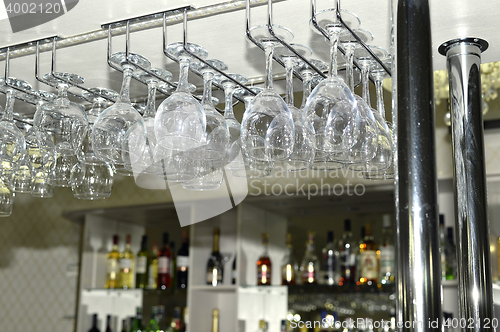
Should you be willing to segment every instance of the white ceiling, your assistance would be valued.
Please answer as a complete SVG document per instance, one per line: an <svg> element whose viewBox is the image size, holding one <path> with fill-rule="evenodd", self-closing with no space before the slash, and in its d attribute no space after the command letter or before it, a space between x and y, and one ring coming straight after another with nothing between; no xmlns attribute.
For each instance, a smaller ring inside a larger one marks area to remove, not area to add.
<svg viewBox="0 0 500 332"><path fill-rule="evenodd" d="M197 8L220 2L216 0L195 0L191 1L179 0L158 1L120 0L81 0L75 8L66 14L52 21L28 30L13 34L7 19L0 22L1 37L0 48L53 35L67 37L98 30L101 24L162 11L186 5L192 5ZM483 54L483 62L490 62L500 60L500 37L497 26L500 1L489 1L486 8L476 1L454 0L431 0L432 37L434 70L444 69L446 65L444 57L438 54L437 49L440 44L448 40L460 37L477 37L485 39L490 43L490 48ZM209 51L209 58L217 58L227 63L229 68L228 72L236 72L249 77L261 77L264 72L264 54L245 39L245 10L243 9L189 21L189 41L203 46ZM106 39L58 50L57 71L73 72L86 78L85 87L108 87L116 90L120 88L121 74L108 67L106 60ZM328 56L327 46L323 38L312 31L309 26L310 12L310 0L287 0L275 3L274 8L274 23L290 28L296 34L293 42L310 46L314 50L313 58L327 60ZM362 22L361 27L372 32L375 38L372 44L389 49L389 1L376 1L342 0L342 8L357 14ZM168 69L174 73L174 80L177 80L177 65L165 57L162 52L162 38L161 27L132 33L131 50L149 58L154 66ZM34 79L34 55L11 59L11 75L28 81L37 89L50 89ZM252 26L266 23L266 5L252 8ZM182 24L176 24L168 27L168 42L180 41L182 37ZM145 95L145 88L135 81L131 90L134 96ZM112 51L124 50L124 37L115 37ZM42 53L42 72L48 72L50 57L49 53ZM327 8L334 2L330 0L317 0L319 10ZM276 64L276 72L284 72ZM191 74L194 83L200 84Z"/></svg>

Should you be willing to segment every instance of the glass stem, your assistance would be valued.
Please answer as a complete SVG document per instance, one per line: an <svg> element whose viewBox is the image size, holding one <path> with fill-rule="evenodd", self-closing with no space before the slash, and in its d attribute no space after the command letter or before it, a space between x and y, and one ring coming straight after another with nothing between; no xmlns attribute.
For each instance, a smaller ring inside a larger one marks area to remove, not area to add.
<svg viewBox="0 0 500 332"><path fill-rule="evenodd" d="M182 92L189 93L189 85L188 80L189 64L190 62L188 58L181 58L179 62L180 67L179 76L179 81L178 86L176 91L178 92Z"/></svg>
<svg viewBox="0 0 500 332"><path fill-rule="evenodd" d="M15 98L13 92L9 90L6 95L6 105L5 110L3 115L2 120L13 121L13 110L15 102Z"/></svg>
<svg viewBox="0 0 500 332"><path fill-rule="evenodd" d="M126 67L127 68L123 68L123 77L122 84L120 92L120 95L117 101L118 102L126 103L130 103L130 84L132 76L133 70L134 69L130 68Z"/></svg>
<svg viewBox="0 0 500 332"><path fill-rule="evenodd" d="M148 97L147 102L146 109L143 116L145 118L154 118L155 116L156 110L155 103L157 84L159 84L155 81L149 81L148 84Z"/></svg>
<svg viewBox="0 0 500 332"><path fill-rule="evenodd" d="M363 65L362 64L361 69L362 77L362 83L363 87L362 92L362 97L368 106L370 106L369 86L369 72L367 66Z"/></svg>
<svg viewBox="0 0 500 332"><path fill-rule="evenodd" d="M330 78L336 76L337 76L337 54L339 38L339 33L337 32L333 32L335 33L330 33L330 61L329 76Z"/></svg>
<svg viewBox="0 0 500 332"><path fill-rule="evenodd" d="M354 47L351 43L347 43L345 47L346 55L345 53L347 65L346 80L347 85L351 91L352 92L354 93L354 62L353 64L354 56Z"/></svg>
<svg viewBox="0 0 500 332"><path fill-rule="evenodd" d="M384 120L385 118L385 109L383 97L383 80L377 77L375 81L376 90L377 102L377 109Z"/></svg>
<svg viewBox="0 0 500 332"><path fill-rule="evenodd" d="M213 73L209 71L204 71L203 74L204 85L202 101L201 102L202 105L212 105L212 80L214 75Z"/></svg>
<svg viewBox="0 0 500 332"><path fill-rule="evenodd" d="M234 119L235 117L234 115L232 101L233 97L234 87L230 84L229 84L224 87L225 97L225 106L224 117L227 119Z"/></svg>
<svg viewBox="0 0 500 332"><path fill-rule="evenodd" d="M303 94L301 108L302 109L304 108L307 100L311 92L311 86L312 76L311 72L307 71L306 71L301 74L303 83Z"/></svg>
<svg viewBox="0 0 500 332"><path fill-rule="evenodd" d="M293 63L291 59L285 59L284 64L285 62L286 78L286 98L285 100L287 105L292 106L294 106L293 84Z"/></svg>
<svg viewBox="0 0 500 332"><path fill-rule="evenodd" d="M273 89L272 67L272 65L274 48L274 44L271 42L269 42L264 44L265 48L266 64L266 89L271 90Z"/></svg>

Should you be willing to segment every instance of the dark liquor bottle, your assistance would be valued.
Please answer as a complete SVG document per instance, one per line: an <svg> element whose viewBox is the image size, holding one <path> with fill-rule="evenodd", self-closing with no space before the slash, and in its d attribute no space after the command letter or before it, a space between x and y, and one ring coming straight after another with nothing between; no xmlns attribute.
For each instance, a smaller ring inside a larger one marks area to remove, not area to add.
<svg viewBox="0 0 500 332"><path fill-rule="evenodd" d="M377 246L374 240L372 235L371 224L367 223L365 227L365 236L364 241L360 248L361 270L359 283L371 285L377 283L379 274L378 267Z"/></svg>
<svg viewBox="0 0 500 332"><path fill-rule="evenodd" d="M338 284L339 279L338 276L338 269L339 253L337 247L334 243L334 235L333 231L329 231L327 237L327 242L326 246L322 249L323 259L323 278L322 283L328 285L333 285Z"/></svg>
<svg viewBox="0 0 500 332"><path fill-rule="evenodd" d="M182 236L182 244L177 254L177 283L179 288L183 289L187 288L188 282L189 260L189 236L187 231L183 231Z"/></svg>
<svg viewBox="0 0 500 332"><path fill-rule="evenodd" d="M98 316L97 314L93 314L92 319L92 326L89 332L101 332L99 328L98 327Z"/></svg>
<svg viewBox="0 0 500 332"><path fill-rule="evenodd" d="M137 255L136 262L136 288L140 288L142 289L147 288L148 284L149 270L148 265L149 267L149 253L147 249L147 236L143 234L141 241L141 248Z"/></svg>
<svg viewBox="0 0 500 332"><path fill-rule="evenodd" d="M166 231L163 235L163 246L161 250L158 254L158 282L157 284L158 288L163 290L171 287L171 274L170 268L172 256L172 253L169 246L169 235Z"/></svg>
<svg viewBox="0 0 500 332"><path fill-rule="evenodd" d="M208 260L207 265L207 284L209 285L216 286L222 284L223 278L223 265L222 256L219 251L219 240L220 232L219 228L214 228L213 239L213 247L212 252Z"/></svg>
<svg viewBox="0 0 500 332"><path fill-rule="evenodd" d="M127 326L127 320L125 319L122 320L122 325L121 325L122 327L121 332L129 332L129 330Z"/></svg>
<svg viewBox="0 0 500 332"><path fill-rule="evenodd" d="M232 284L236 284L237 274L237 262L236 255L233 261L232 270Z"/></svg>
<svg viewBox="0 0 500 332"><path fill-rule="evenodd" d="M346 219L344 223L344 233L339 243L340 269L340 273L341 277L340 280L339 285L343 285L354 284L355 282L356 271L355 244L352 237L351 226L351 220Z"/></svg>
<svg viewBox="0 0 500 332"><path fill-rule="evenodd" d="M264 248L264 251L257 261L257 285L271 285L272 279L272 264L268 252L268 241L269 235L266 233L262 233L262 244Z"/></svg>
<svg viewBox="0 0 500 332"><path fill-rule="evenodd" d="M292 243L292 237L290 233L288 233L286 243L286 252L281 265L281 275L282 285L296 285L296 277L298 269L298 265L294 253Z"/></svg>
<svg viewBox="0 0 500 332"><path fill-rule="evenodd" d="M107 315L107 319L105 332L112 332L111 325L111 316L109 315Z"/></svg>
<svg viewBox="0 0 500 332"><path fill-rule="evenodd" d="M176 274L177 268L176 269L177 263L177 259L175 255L175 244L172 240L170 243L170 247L172 254L172 258L170 263L171 281L171 286L172 288L176 288L177 286L177 272Z"/></svg>

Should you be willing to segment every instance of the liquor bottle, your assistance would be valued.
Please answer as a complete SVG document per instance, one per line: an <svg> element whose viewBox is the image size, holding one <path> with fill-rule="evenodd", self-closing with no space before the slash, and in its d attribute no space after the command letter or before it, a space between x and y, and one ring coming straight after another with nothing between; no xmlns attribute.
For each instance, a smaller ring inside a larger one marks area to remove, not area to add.
<svg viewBox="0 0 500 332"><path fill-rule="evenodd" d="M280 328L280 332L287 332L287 321L285 320L281 320Z"/></svg>
<svg viewBox="0 0 500 332"><path fill-rule="evenodd" d="M187 288L188 284L189 257L189 237L187 231L183 231L182 236L182 244L177 254L177 283L179 288L183 289Z"/></svg>
<svg viewBox="0 0 500 332"><path fill-rule="evenodd" d="M381 245L379 249L380 255L379 263L380 269L379 282L382 284L393 284L395 277L395 251L394 240L395 242L394 234L392 231L391 224L392 224L390 215L384 215L383 218L382 241Z"/></svg>
<svg viewBox="0 0 500 332"><path fill-rule="evenodd" d="M172 254L172 258L170 262L170 270L169 268L171 275L171 288L176 288L177 286L177 272L176 274L177 268L177 259L175 253L175 244L172 240L170 243L170 247Z"/></svg>
<svg viewBox="0 0 500 332"><path fill-rule="evenodd" d="M315 252L314 237L316 233L309 231L308 237L308 241L306 247L306 251L300 267L301 278L302 280L302 284L317 284L318 280L319 264L318 258Z"/></svg>
<svg viewBox="0 0 500 332"><path fill-rule="evenodd" d="M109 315L107 315L107 319L105 332L112 332L111 325L111 316Z"/></svg>
<svg viewBox="0 0 500 332"><path fill-rule="evenodd" d="M444 215L440 214L439 217L439 231L440 245L439 250L440 254L441 270L441 280L446 280L446 241L444 223Z"/></svg>
<svg viewBox="0 0 500 332"><path fill-rule="evenodd" d="M232 283L233 285L236 284L237 274L237 263L236 254L235 257L233 261L232 270Z"/></svg>
<svg viewBox="0 0 500 332"><path fill-rule="evenodd" d="M332 230L327 233L327 242L326 246L322 249L323 259L323 272L322 270L323 278L322 283L328 285L333 285L338 284L339 280L338 276L339 272L339 252L334 242L334 234Z"/></svg>
<svg viewBox="0 0 500 332"><path fill-rule="evenodd" d="M140 288L142 289L147 288L148 284L148 276L149 254L147 248L147 236L143 234L141 241L141 248L137 255L136 264L135 269L136 267L136 288Z"/></svg>
<svg viewBox="0 0 500 332"><path fill-rule="evenodd" d="M188 319L188 308L184 306L183 313L181 324L181 327L180 332L185 332L187 331Z"/></svg>
<svg viewBox="0 0 500 332"><path fill-rule="evenodd" d="M135 317L131 326L130 332L143 332L144 328L143 329L143 324L142 320L143 318L142 313L142 309L141 307L137 307L136 312L136 317Z"/></svg>
<svg viewBox="0 0 500 332"><path fill-rule="evenodd" d="M446 275L445 273L446 280L453 280L457 278L457 266L456 249L453 238L453 227L447 227L446 260Z"/></svg>
<svg viewBox="0 0 500 332"><path fill-rule="evenodd" d="M222 256L219 251L219 240L220 232L219 228L214 228L213 239L213 247L212 252L208 260L207 265L207 284L209 285L216 286L222 284L223 278L223 265Z"/></svg>
<svg viewBox="0 0 500 332"><path fill-rule="evenodd" d="M378 272L378 267L377 246L374 240L372 235L371 224L367 223L365 226L365 234L364 243L360 246L361 269L360 278L359 283L364 284L371 285L377 283L379 271Z"/></svg>
<svg viewBox="0 0 500 332"><path fill-rule="evenodd" d="M179 307L174 307L173 317L169 328L168 328L166 332L180 332L181 328L181 308Z"/></svg>
<svg viewBox="0 0 500 332"><path fill-rule="evenodd" d="M148 288L151 289L157 289L158 277L158 247L156 242L155 242L152 249L152 253L150 257L150 262L148 268Z"/></svg>
<svg viewBox="0 0 500 332"><path fill-rule="evenodd" d="M268 328L267 323L266 321L261 319L260 321L259 319L259 324L257 332L267 332Z"/></svg>
<svg viewBox="0 0 500 332"><path fill-rule="evenodd" d="M268 245L269 233L262 233L262 243L264 250L257 262L257 285L271 285L272 281L272 263L269 257L268 250Z"/></svg>
<svg viewBox="0 0 500 332"><path fill-rule="evenodd" d="M160 330L158 316L158 308L157 306L153 306L151 312L151 316L147 329L144 331L150 331L155 332Z"/></svg>
<svg viewBox="0 0 500 332"><path fill-rule="evenodd" d="M339 285L343 285L354 284L355 282L356 271L355 244L352 237L351 226L351 220L347 219L344 222L344 233L339 243L340 267L340 272L341 276L340 280Z"/></svg>
<svg viewBox="0 0 500 332"><path fill-rule="evenodd" d="M217 309L213 309L212 316L212 332L218 332L219 330L219 310Z"/></svg>
<svg viewBox="0 0 500 332"><path fill-rule="evenodd" d="M171 287L171 281L170 266L172 257L172 253L169 247L169 235L166 231L163 235L163 247L158 254L158 280L157 284L158 288L163 290Z"/></svg>
<svg viewBox="0 0 500 332"><path fill-rule="evenodd" d="M119 262L120 258L120 254L118 250L118 235L113 235L113 243L111 251L106 255L106 281L105 288L110 289L119 288L119 277L120 267Z"/></svg>
<svg viewBox="0 0 500 332"><path fill-rule="evenodd" d="M361 274L361 260L360 249L363 245L365 236L365 228L363 225L360 230L360 238L359 242L356 247L355 254L356 267L355 270L356 271L355 280L358 283L361 277L360 272Z"/></svg>
<svg viewBox="0 0 500 332"><path fill-rule="evenodd" d="M92 325L91 329L87 332L100 332L100 329L98 327L98 316L97 314L93 314L92 319Z"/></svg>
<svg viewBox="0 0 500 332"><path fill-rule="evenodd" d="M131 250L131 236L128 234L126 237L126 243L124 251L120 255L120 279L121 281L120 286L125 289L130 289L134 287L134 255Z"/></svg>
<svg viewBox="0 0 500 332"><path fill-rule="evenodd" d="M125 319L122 320L122 325L121 325L122 327L121 332L129 332L129 329L127 327L127 320Z"/></svg>
<svg viewBox="0 0 500 332"><path fill-rule="evenodd" d="M286 242L286 252L281 265L281 275L282 285L296 285L296 278L298 267L297 261L296 261L293 249L292 242L292 236L288 232Z"/></svg>

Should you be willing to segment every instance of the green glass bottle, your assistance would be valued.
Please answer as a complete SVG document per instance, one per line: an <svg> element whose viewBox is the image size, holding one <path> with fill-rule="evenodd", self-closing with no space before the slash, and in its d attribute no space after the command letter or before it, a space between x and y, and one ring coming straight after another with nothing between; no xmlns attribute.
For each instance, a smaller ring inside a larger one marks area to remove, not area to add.
<svg viewBox="0 0 500 332"><path fill-rule="evenodd" d="M141 248L137 255L136 262L136 288L140 288L142 289L147 288L148 284L149 271L149 253L147 249L147 236L143 234L141 242Z"/></svg>
<svg viewBox="0 0 500 332"><path fill-rule="evenodd" d="M142 323L142 309L141 307L137 307L137 313L135 318L131 326L130 332L144 332L143 324Z"/></svg>
<svg viewBox="0 0 500 332"><path fill-rule="evenodd" d="M158 311L158 307L154 306L152 308L151 318L149 322L149 324L146 330L146 331L151 332L155 332L160 331L159 322Z"/></svg>

